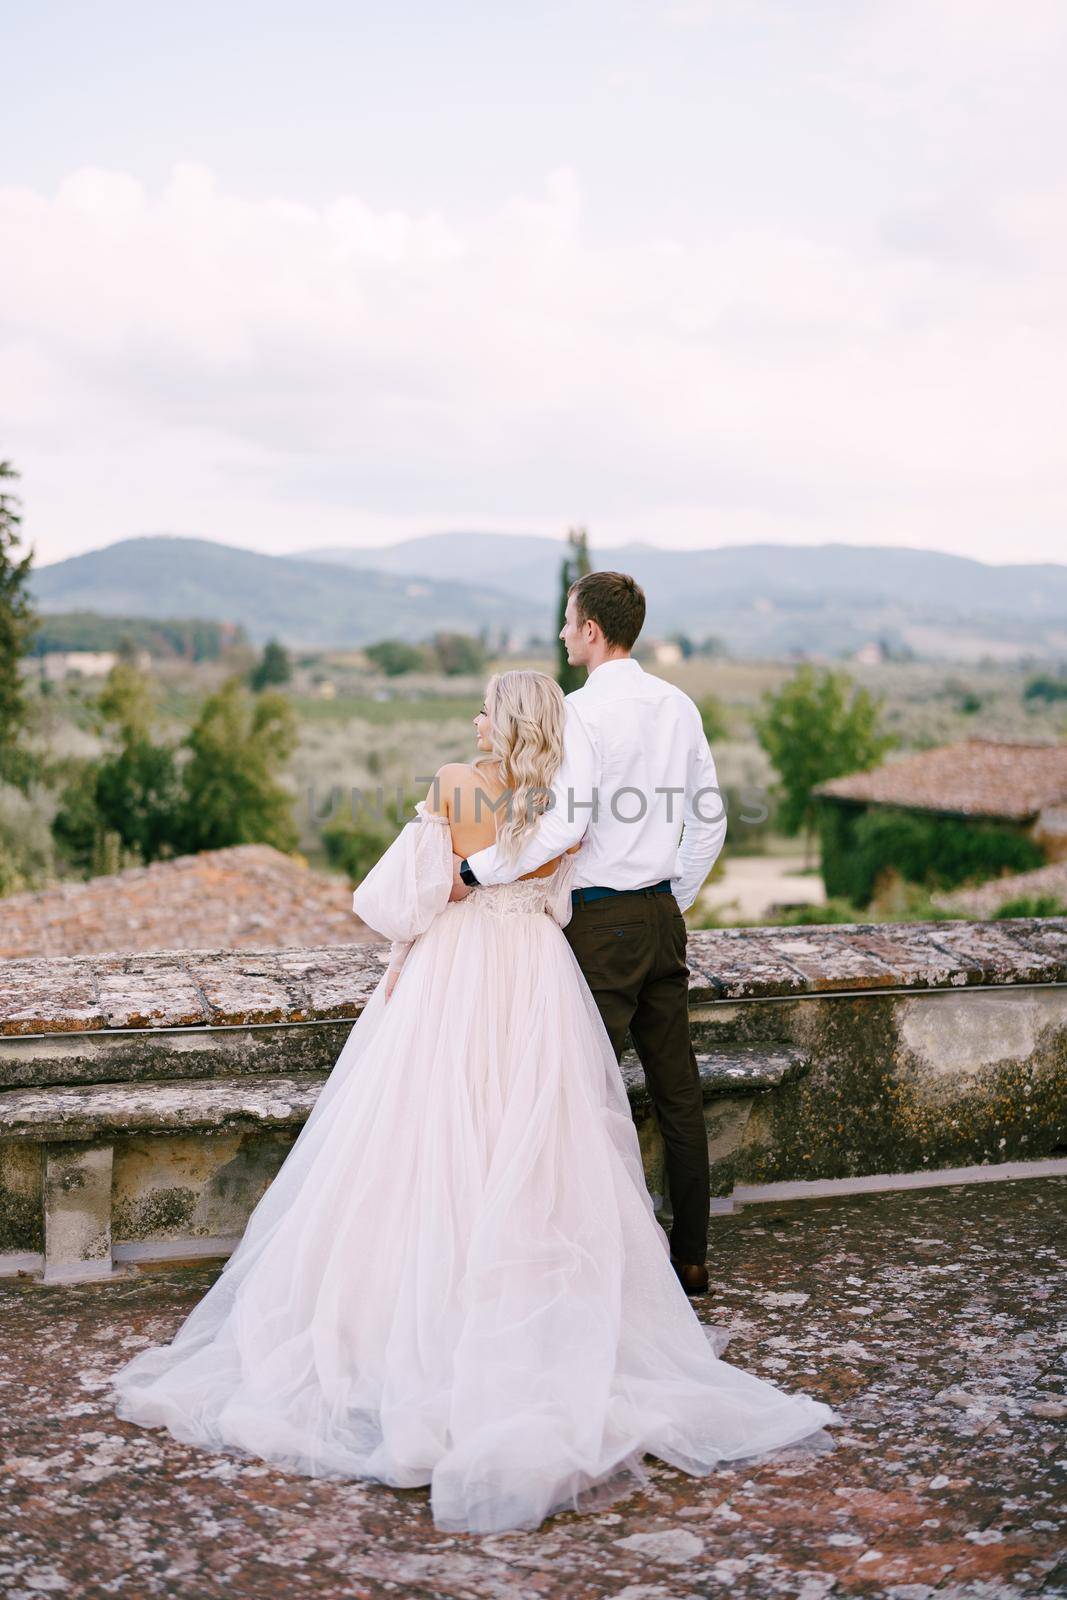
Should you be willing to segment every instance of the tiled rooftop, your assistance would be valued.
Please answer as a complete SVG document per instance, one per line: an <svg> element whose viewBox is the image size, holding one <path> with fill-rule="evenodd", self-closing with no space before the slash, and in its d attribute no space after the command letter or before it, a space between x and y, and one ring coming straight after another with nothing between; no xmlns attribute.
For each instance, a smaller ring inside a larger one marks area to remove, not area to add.
<svg viewBox="0 0 1067 1600"><path fill-rule="evenodd" d="M1048 807L1067 801L1067 744L1012 743L973 739L890 760L873 770L835 778L816 786L814 793L834 798L892 805L948 813L1026 821Z"/></svg>
<svg viewBox="0 0 1067 1600"><path fill-rule="evenodd" d="M1000 907L1021 897L1051 896L1067 906L1067 860L1061 860L1024 873L1006 874L973 888L936 893L931 896L934 904L963 916L981 918L990 916Z"/></svg>
<svg viewBox="0 0 1067 1600"><path fill-rule="evenodd" d="M80 882L63 883L37 892L20 893L0 899L0 959L85 955L107 951L135 954L150 951L196 949L278 949L362 942L371 935L352 911L352 890L346 878L323 875L268 845L248 844L193 854Z"/></svg>
<svg viewBox="0 0 1067 1600"><path fill-rule="evenodd" d="M430 1520L427 1490L299 1478L250 1459L214 1455L114 1418L108 1376L140 1347L168 1340L214 1279L219 1264L162 1270L90 1287L42 1287L11 1279L0 1282L0 1339L8 1353L0 1428L0 1589L13 1600L55 1595L85 1600L276 1600L281 1595L331 1600L698 1600L721 1595L736 1600L1016 1600L1063 1595L1067 1574L1061 1449L1067 1409L1063 1360L1067 1178L1048 1178L755 1206L711 1221L712 1294L694 1303L701 1318L733 1331L724 1358L788 1390L802 1390L831 1403L845 1419L825 1455L790 1451L756 1465L735 1464L696 1479L650 1461L652 1484L596 1515L557 1515L538 1530L487 1536L439 1533Z"/></svg>

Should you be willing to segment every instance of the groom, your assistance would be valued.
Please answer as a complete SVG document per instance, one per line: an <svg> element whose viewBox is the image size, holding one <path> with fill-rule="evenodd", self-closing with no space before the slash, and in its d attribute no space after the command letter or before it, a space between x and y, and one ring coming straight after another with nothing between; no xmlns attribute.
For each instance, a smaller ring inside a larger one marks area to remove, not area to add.
<svg viewBox="0 0 1067 1600"><path fill-rule="evenodd" d="M586 575L570 586L562 631L569 664L588 668L586 684L567 696L563 759L547 812L515 862L508 866L496 845L454 861L453 899L463 898L475 884L495 884L521 877L584 839L575 863L572 918L564 931L593 995L618 1058L629 1031L643 1068L663 1138L673 1221L670 1237L672 1263L687 1294L702 1294L708 1289L709 1164L701 1085L689 1030L685 910L692 904L723 844L727 820L698 707L679 688L644 671L629 654L645 620L643 589L629 575L605 570Z"/></svg>

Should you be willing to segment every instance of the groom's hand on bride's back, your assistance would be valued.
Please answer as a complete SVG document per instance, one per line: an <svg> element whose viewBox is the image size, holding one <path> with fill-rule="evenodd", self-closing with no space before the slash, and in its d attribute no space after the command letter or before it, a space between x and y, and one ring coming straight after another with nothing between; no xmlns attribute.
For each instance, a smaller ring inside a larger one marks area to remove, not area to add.
<svg viewBox="0 0 1067 1600"><path fill-rule="evenodd" d="M453 883L449 902L463 899L472 892L470 887L461 880L460 873L460 868L464 858L453 852Z"/></svg>

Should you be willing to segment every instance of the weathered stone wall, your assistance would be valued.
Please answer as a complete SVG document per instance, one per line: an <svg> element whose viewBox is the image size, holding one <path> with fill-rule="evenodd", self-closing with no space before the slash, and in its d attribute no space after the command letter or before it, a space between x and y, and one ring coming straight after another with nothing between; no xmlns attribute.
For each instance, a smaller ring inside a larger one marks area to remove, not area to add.
<svg viewBox="0 0 1067 1600"><path fill-rule="evenodd" d="M948 990L923 993L848 995L764 1005L695 1007L692 1027L699 1049L740 1039L754 1042L765 1030L802 1050L809 1070L756 1102L730 1166L718 1169L718 1192L729 1193L734 1181L748 1184L920 1171L1067 1155L1067 987L1042 987Z"/></svg>
<svg viewBox="0 0 1067 1600"><path fill-rule="evenodd" d="M382 970L380 948L356 945L276 952L176 952L0 962L0 1270L42 1270L49 1278L105 1276L123 1259L231 1248L290 1147ZM715 1194L724 1200L740 1185L924 1172L1067 1156L1067 918L1013 922L724 930L690 936L691 1016L702 1073ZM653 1193L663 1193L662 1148L636 1060L623 1065Z"/></svg>

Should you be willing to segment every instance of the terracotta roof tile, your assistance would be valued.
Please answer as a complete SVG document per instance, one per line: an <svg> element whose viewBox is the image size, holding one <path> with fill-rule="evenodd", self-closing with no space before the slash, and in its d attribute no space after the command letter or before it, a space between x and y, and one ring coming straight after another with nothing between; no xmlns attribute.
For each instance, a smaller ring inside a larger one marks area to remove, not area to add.
<svg viewBox="0 0 1067 1600"><path fill-rule="evenodd" d="M1014 743L972 739L889 760L873 770L832 779L815 787L814 794L835 798L941 812L1023 821L1035 817L1043 808L1067 800L1067 744Z"/></svg>
<svg viewBox="0 0 1067 1600"><path fill-rule="evenodd" d="M989 917L1004 904L1022 897L1052 896L1067 905L1067 860L1061 860L1024 873L1005 874L975 887L935 893L930 897L935 905L967 917Z"/></svg>
<svg viewBox="0 0 1067 1600"><path fill-rule="evenodd" d="M275 949L365 942L373 936L351 909L352 889L346 878L314 872L296 859L264 844L248 844L183 856L83 882L71 882L0 899L0 959L36 956L72 956L109 951L135 953L166 950L259 948Z"/></svg>

